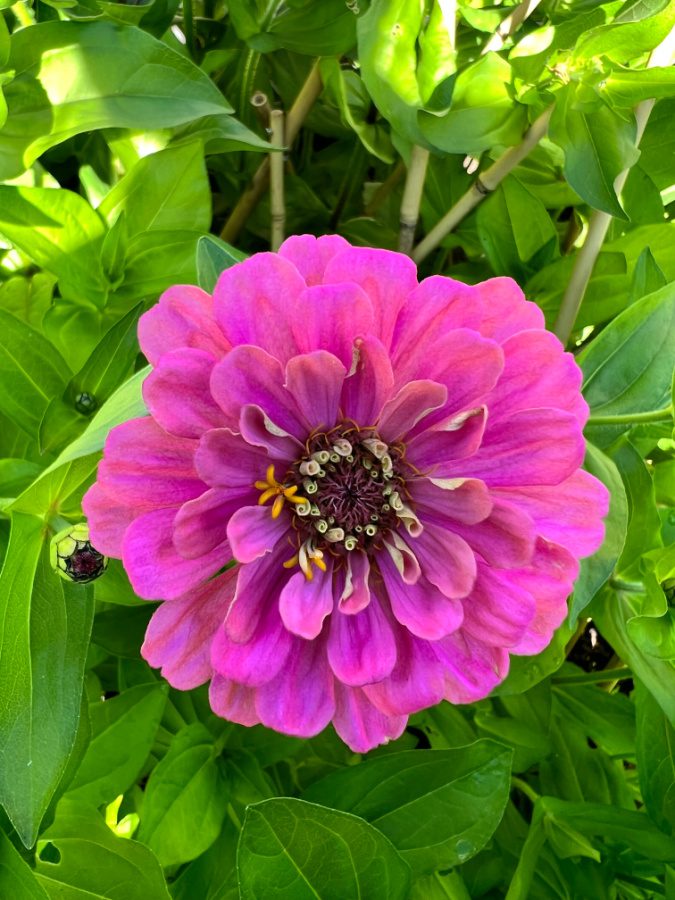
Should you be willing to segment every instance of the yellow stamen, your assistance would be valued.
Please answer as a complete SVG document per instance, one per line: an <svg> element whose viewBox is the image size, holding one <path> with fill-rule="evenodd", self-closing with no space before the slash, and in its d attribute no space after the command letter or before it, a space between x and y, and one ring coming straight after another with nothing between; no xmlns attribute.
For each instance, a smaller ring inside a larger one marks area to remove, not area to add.
<svg viewBox="0 0 675 900"><path fill-rule="evenodd" d="M297 495L298 485L287 486L276 479L274 471L275 467L272 464L267 467L265 481L261 480L254 482L254 487L262 492L258 500L258 505L264 505L269 500L274 499L271 512L272 518L278 518L283 508L285 500L295 504L303 504L309 502L303 497Z"/></svg>
<svg viewBox="0 0 675 900"><path fill-rule="evenodd" d="M271 497L276 496L278 492L277 492L276 488L269 488L264 490L258 500L258 505L264 505Z"/></svg>
<svg viewBox="0 0 675 900"><path fill-rule="evenodd" d="M299 558L298 554L295 554L294 556L287 560L282 564L284 568L290 569L291 568L298 564Z"/></svg>
<svg viewBox="0 0 675 900"><path fill-rule="evenodd" d="M278 518L281 513L284 503L284 498L283 494L279 494L274 501L271 514L273 519Z"/></svg>
<svg viewBox="0 0 675 900"><path fill-rule="evenodd" d="M327 571L327 566L323 559L318 557L311 557L312 562L322 571L325 572Z"/></svg>

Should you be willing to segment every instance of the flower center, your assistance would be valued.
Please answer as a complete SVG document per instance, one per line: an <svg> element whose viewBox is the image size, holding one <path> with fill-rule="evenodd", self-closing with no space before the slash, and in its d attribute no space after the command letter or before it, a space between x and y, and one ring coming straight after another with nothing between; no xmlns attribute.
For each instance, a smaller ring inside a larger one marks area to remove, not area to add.
<svg viewBox="0 0 675 900"><path fill-rule="evenodd" d="M409 467L405 460L405 447L399 443L389 445L378 436L374 429L362 429L351 423L345 423L325 432L313 433L307 441L305 455L291 466L281 484L268 469L268 482L256 482L256 487L263 491L259 502L263 503L275 496L271 515L279 515L285 500L292 502L292 524L298 536L298 553L285 564L289 567L299 564L308 578L312 577L312 564L325 569L324 557L326 553L339 557L358 549L370 553L379 548L383 537L403 523L411 534L419 533L421 526L409 503L404 477Z"/></svg>

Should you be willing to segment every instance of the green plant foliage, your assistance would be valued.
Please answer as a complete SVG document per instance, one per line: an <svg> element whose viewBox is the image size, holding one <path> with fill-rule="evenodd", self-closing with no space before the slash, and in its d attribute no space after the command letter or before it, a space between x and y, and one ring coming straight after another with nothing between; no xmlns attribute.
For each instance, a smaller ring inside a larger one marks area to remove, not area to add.
<svg viewBox="0 0 675 900"><path fill-rule="evenodd" d="M420 0L139 0L0 0L0 900L330 900L651 900L675 895L675 438L672 412L675 359L675 73L666 40L675 25L675 6L667 0L572 0L546 3ZM515 279L579 362L588 409L586 468L605 484L611 496L602 547L581 563L565 620L539 655L511 655L509 676L484 700L464 705L442 704L414 714L400 738L365 755L353 753L330 728L310 740L227 722L211 712L207 686L176 691L142 659L145 631L157 605L138 597L117 558L91 585L71 584L50 568L51 536L84 522L82 503L113 426L147 414L141 387L150 370L137 342L138 321L173 284L192 284L212 293L222 271L272 244L268 150L284 160L285 233L339 234L356 245L399 248L403 198L416 194L408 177L412 161L421 167L417 243L454 207L460 213L419 265L420 278L442 274L470 284L500 275ZM265 100L285 113L285 138L271 147ZM581 272L588 285L570 307L569 287ZM571 309L576 318L568 335L557 318Z"/></svg>

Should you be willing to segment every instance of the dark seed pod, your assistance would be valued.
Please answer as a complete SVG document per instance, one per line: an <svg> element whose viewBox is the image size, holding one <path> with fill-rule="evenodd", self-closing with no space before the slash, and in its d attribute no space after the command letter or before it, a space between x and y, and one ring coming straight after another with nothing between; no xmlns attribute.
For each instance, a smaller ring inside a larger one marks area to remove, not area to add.
<svg viewBox="0 0 675 900"><path fill-rule="evenodd" d="M83 522L65 529L53 537L50 546L50 559L52 567L60 576L66 580L78 583L85 583L95 580L103 574L108 564L108 559L92 546L89 540L88 526Z"/></svg>
<svg viewBox="0 0 675 900"><path fill-rule="evenodd" d="M84 415L91 415L96 409L98 405L94 396L87 392L80 392L75 399L75 409L80 413Z"/></svg>

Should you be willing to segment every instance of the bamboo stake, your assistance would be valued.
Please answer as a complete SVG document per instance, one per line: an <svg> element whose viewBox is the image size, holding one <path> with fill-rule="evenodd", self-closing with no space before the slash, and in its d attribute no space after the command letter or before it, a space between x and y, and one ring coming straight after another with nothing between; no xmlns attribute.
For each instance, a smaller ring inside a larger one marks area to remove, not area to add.
<svg viewBox="0 0 675 900"><path fill-rule="evenodd" d="M520 144L510 148L489 168L479 176L470 188L415 248L411 255L416 264L422 262L460 222L491 192L495 190L500 183L534 148L546 133L553 108L551 105L534 122Z"/></svg>
<svg viewBox="0 0 675 900"><path fill-rule="evenodd" d="M418 145L413 145L400 211L400 224L398 250L403 253L410 254L414 241L429 156L429 151Z"/></svg>
<svg viewBox="0 0 675 900"><path fill-rule="evenodd" d="M270 119L271 107L267 95L263 92L257 91L250 97L250 103L259 121L263 128L268 129L270 124Z"/></svg>
<svg viewBox="0 0 675 900"><path fill-rule="evenodd" d="M221 238L229 243L235 242L241 230L269 185L270 171L270 160L267 156L256 171L249 186L240 198L221 231ZM298 133L308 113L321 92L322 84L317 60L313 65L304 84L286 118L285 139L285 146L289 147Z"/></svg>
<svg viewBox="0 0 675 900"><path fill-rule="evenodd" d="M590 217L588 230L586 238L576 257L571 277L565 291L553 330L562 343L567 343L572 332L598 256L613 217L604 211L595 210ZM666 67L671 64L675 50L675 28L663 42L653 50L647 63L647 67ZM650 99L641 102L635 109L636 128L636 147L640 143L655 101ZM618 196L624 188L630 169L625 169L616 178L613 185Z"/></svg>
<svg viewBox="0 0 675 900"><path fill-rule="evenodd" d="M480 52L482 56L489 52L501 50L507 39L513 35L523 22L534 10L541 2L541 0L523 0L500 24L496 31Z"/></svg>
<svg viewBox="0 0 675 900"><path fill-rule="evenodd" d="M269 156L270 174L271 245L271 251L277 251L284 239L285 221L284 180L284 160L283 153L272 150ZM283 111L275 109L270 112L270 141L273 146L278 146L284 143L284 115Z"/></svg>

